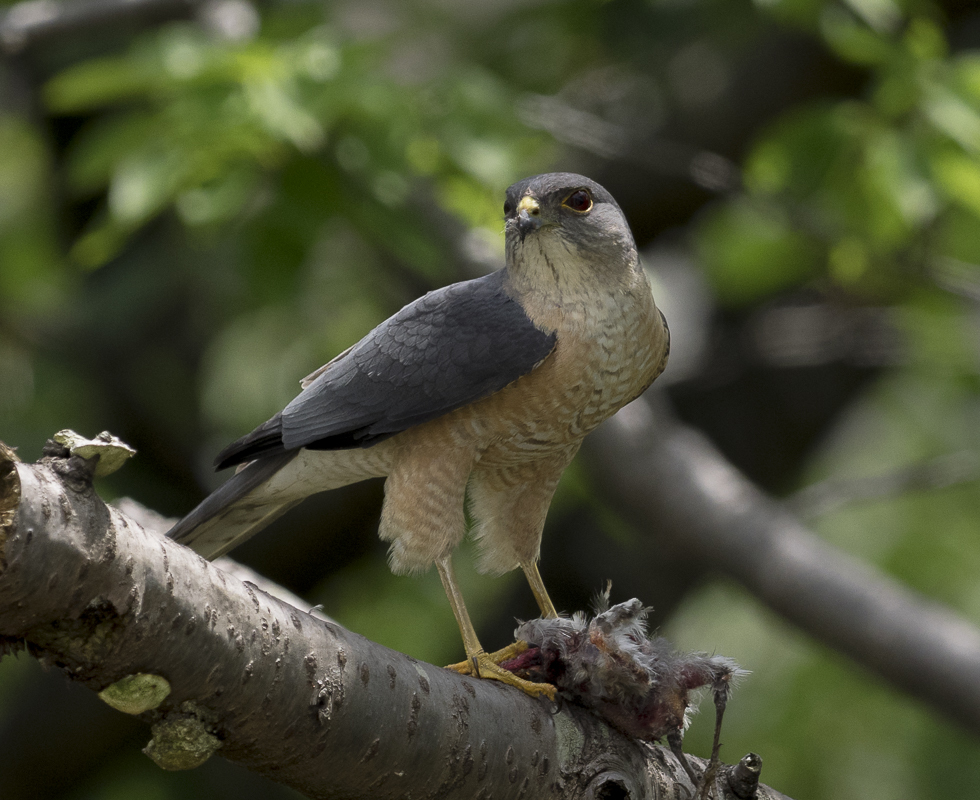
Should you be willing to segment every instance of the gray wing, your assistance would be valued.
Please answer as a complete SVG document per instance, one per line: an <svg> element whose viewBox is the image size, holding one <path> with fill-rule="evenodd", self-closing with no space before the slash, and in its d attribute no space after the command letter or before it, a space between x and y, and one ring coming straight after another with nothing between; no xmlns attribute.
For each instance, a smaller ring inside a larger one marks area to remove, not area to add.
<svg viewBox="0 0 980 800"><path fill-rule="evenodd" d="M251 498L251 493L270 479L296 456L296 451L282 451L256 460L235 474L170 529L166 536L188 547L209 560L219 557L260 531L299 502L303 498L279 503Z"/></svg>
<svg viewBox="0 0 980 800"><path fill-rule="evenodd" d="M504 291L505 269L482 278L455 284L430 293L402 309L322 370L282 412L221 452L215 462L218 469L266 455L306 447L310 449L337 449L369 446L420 423L426 422L494 393L535 368L553 349L557 337L534 326L521 305Z"/></svg>

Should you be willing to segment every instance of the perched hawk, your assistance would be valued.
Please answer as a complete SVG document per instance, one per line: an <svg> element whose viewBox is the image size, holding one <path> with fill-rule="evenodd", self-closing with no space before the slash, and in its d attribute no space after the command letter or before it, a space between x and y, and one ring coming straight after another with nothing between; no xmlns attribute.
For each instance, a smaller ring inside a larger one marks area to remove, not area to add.
<svg viewBox="0 0 980 800"><path fill-rule="evenodd" d="M307 496L374 477L387 477L379 536L391 542L390 563L396 573L419 572L436 565L461 629L468 662L458 668L516 685L530 693L554 695L553 687L525 682L503 668L480 645L454 577L450 557L465 533L464 500L468 491L480 553L479 569L494 574L522 568L544 617L558 616L536 569L544 522L557 483L588 432L644 391L666 366L670 335L639 262L634 240L621 210L607 190L579 174L555 173L531 177L509 187L505 198L506 266L496 273L431 292L407 306L302 382L302 392L278 414L223 450L216 459L217 468L245 465L167 534L210 559L226 553Z"/></svg>

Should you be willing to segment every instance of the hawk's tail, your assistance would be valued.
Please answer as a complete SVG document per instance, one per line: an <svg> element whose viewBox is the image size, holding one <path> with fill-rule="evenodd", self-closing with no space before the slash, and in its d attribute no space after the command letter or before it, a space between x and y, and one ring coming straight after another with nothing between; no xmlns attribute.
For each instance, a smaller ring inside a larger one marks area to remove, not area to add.
<svg viewBox="0 0 980 800"><path fill-rule="evenodd" d="M299 451L291 450L260 458L246 465L170 529L168 537L189 547L210 561L224 554L253 536L300 501L299 499L278 503L268 502L266 498L252 497L253 492L293 459Z"/></svg>

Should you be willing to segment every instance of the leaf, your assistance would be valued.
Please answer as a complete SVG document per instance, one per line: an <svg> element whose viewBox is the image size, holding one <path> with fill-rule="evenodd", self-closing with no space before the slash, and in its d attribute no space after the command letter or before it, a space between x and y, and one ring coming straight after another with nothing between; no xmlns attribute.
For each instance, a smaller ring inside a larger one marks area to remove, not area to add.
<svg viewBox="0 0 980 800"><path fill-rule="evenodd" d="M785 216L778 207L743 200L715 210L699 227L698 250L708 276L721 301L728 304L737 305L759 300L778 291L800 283L815 274L819 259L819 251L811 241L791 228Z"/></svg>
<svg viewBox="0 0 980 800"><path fill-rule="evenodd" d="M109 182L119 162L137 151L159 131L160 121L158 117L145 112L125 113L100 118L82 130L70 144L67 155L67 174L69 185L77 191L84 193L93 193L104 188Z"/></svg>
<svg viewBox="0 0 980 800"><path fill-rule="evenodd" d="M108 203L110 214L121 224L134 226L146 221L164 208L175 198L177 191L184 183L188 173L188 164L176 151L163 151L147 148L128 156L118 164L110 181Z"/></svg>
<svg viewBox="0 0 980 800"><path fill-rule="evenodd" d="M980 224L980 158L972 157L961 151L952 147L947 147L942 149L933 156L931 164L933 174L936 184L948 198L966 207L977 217L977 224Z"/></svg>
<svg viewBox="0 0 980 800"><path fill-rule="evenodd" d="M134 99L146 93L155 83L155 74L148 64L126 57L117 57L81 62L54 77L43 88L43 98L48 108L56 114L75 114L121 101Z"/></svg>
<svg viewBox="0 0 980 800"><path fill-rule="evenodd" d="M944 84L931 84L923 103L923 109L927 117L937 128L966 149L980 153L980 110Z"/></svg>
<svg viewBox="0 0 980 800"><path fill-rule="evenodd" d="M897 54L897 46L879 32L865 25L843 9L828 4L820 16L820 30L828 44L842 59L859 65L874 66L885 64Z"/></svg>

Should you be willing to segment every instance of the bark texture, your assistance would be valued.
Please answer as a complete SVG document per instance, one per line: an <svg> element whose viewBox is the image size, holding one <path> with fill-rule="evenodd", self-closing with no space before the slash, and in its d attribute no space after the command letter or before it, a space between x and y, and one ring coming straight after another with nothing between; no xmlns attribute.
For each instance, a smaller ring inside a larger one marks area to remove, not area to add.
<svg viewBox="0 0 980 800"><path fill-rule="evenodd" d="M94 464L75 456L49 455L36 465L21 464L6 447L0 454L0 644L8 650L26 646L37 658L57 666L75 680L126 703L151 725L153 737L147 753L167 769L194 766L214 752L315 798L588 798L654 798L694 791L686 774L669 750L626 738L582 709L566 704L560 709L493 682L464 677L384 648L335 624L318 619L229 574L101 502L90 487ZM759 765L749 756L739 766L721 768L717 777L718 797L782 797L763 786L753 795ZM161 685L170 687L165 699L158 701Z"/></svg>

